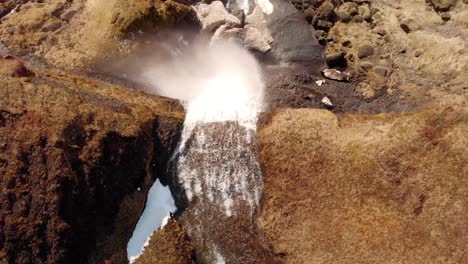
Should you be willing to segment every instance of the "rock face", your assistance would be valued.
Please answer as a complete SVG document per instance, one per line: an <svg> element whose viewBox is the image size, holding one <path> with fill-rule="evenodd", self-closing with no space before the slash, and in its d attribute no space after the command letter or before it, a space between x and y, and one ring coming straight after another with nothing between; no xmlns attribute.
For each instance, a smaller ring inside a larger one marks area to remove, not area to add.
<svg viewBox="0 0 468 264"><path fill-rule="evenodd" d="M177 143L183 117L183 110L177 102L167 99L130 91L116 85L69 75L59 71L32 70L24 68L20 62L8 59L0 61L0 172L0 263L102 263L107 260L116 263L126 263L126 245L146 200L146 193L154 179L164 173L166 161Z"/></svg>
<svg viewBox="0 0 468 264"><path fill-rule="evenodd" d="M466 196L468 189L466 178L468 174L468 139L465 135L468 130L468 106L465 102L451 107L435 108L410 114L348 115L337 116L327 111L306 109L296 110L283 109L276 112L269 123L260 130L261 157L264 181L264 205L261 223L265 235L275 255L282 256L284 263L466 263L467 228L466 229L468 203Z"/></svg>
<svg viewBox="0 0 468 264"><path fill-rule="evenodd" d="M263 9L260 5L255 7L252 13L246 19L246 25L251 25L267 36L271 36L272 40L272 48L271 53L274 58L281 61L293 62L310 61L315 61L322 62L323 58L322 51L315 37L314 30L306 21L303 14L297 11L289 1L275 0L270 0L273 7L271 13Z"/></svg>
<svg viewBox="0 0 468 264"><path fill-rule="evenodd" d="M103 60L128 54L138 44L133 40L143 33L151 33L168 26L176 25L191 19L193 12L190 7L173 1L133 1L121 0L99 1L89 0L67 1L63 0L39 1L24 1L7 1L4 5L0 4L0 39L15 55L38 59L41 62L68 69L88 69L96 63ZM17 6L16 12L10 14L11 10Z"/></svg>

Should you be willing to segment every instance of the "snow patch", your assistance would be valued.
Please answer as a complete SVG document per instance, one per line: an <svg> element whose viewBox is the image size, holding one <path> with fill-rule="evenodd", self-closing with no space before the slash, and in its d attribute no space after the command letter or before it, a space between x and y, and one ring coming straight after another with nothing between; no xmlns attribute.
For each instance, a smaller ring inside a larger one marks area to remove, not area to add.
<svg viewBox="0 0 468 264"><path fill-rule="evenodd" d="M127 255L130 263L133 263L141 254L146 246L148 246L150 238L153 232L163 227L168 221L172 212L173 214L176 210L175 202L168 187L164 187L160 182L158 178L148 192L147 202L144 210L127 245Z"/></svg>

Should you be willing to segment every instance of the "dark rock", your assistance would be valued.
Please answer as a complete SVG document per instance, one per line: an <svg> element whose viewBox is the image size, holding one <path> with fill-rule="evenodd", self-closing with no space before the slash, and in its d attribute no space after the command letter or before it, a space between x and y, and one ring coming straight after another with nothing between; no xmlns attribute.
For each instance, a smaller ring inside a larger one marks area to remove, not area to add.
<svg viewBox="0 0 468 264"><path fill-rule="evenodd" d="M330 54L329 53L326 57L326 61L327 65L331 68L336 67L345 67L347 66L347 62L345 58L345 54L346 55L344 52L340 51L341 52L337 52Z"/></svg>
<svg viewBox="0 0 468 264"><path fill-rule="evenodd" d="M419 29L419 25L412 19L408 18L407 19L403 19L400 23L400 27L407 33L413 32Z"/></svg>
<svg viewBox="0 0 468 264"><path fill-rule="evenodd" d="M324 20L318 20L317 24L317 28L322 29L326 31L327 31L333 26L331 22Z"/></svg>
<svg viewBox="0 0 468 264"><path fill-rule="evenodd" d="M443 21L449 21L451 19L451 15L447 12L443 12L445 13L441 13L440 15Z"/></svg>
<svg viewBox="0 0 468 264"><path fill-rule="evenodd" d="M69 11L61 15L60 18L63 20L68 21L78 12L74 10L70 10L72 11Z"/></svg>
<svg viewBox="0 0 468 264"><path fill-rule="evenodd" d="M363 58L371 56L374 54L374 48L370 45L367 44L359 48L357 56L360 58Z"/></svg>
<svg viewBox="0 0 468 264"><path fill-rule="evenodd" d="M323 61L323 53L322 48L316 38L314 30L306 21L303 14L296 10L290 2L281 0L270 0L274 7L273 12L269 14L264 13L258 5L254 10L246 19L246 25L251 25L263 32L270 32L271 36L273 40L272 45L272 49L269 54L276 60L292 62L309 61Z"/></svg>
<svg viewBox="0 0 468 264"><path fill-rule="evenodd" d="M316 13L314 9L312 7L308 7L310 8L307 8L304 12L305 17L308 22L312 24L313 22L314 16L315 18L315 13Z"/></svg>
<svg viewBox="0 0 468 264"><path fill-rule="evenodd" d="M352 47L352 44L350 40L348 39L344 39L346 40L343 40L342 44L344 47L348 47L348 48Z"/></svg>

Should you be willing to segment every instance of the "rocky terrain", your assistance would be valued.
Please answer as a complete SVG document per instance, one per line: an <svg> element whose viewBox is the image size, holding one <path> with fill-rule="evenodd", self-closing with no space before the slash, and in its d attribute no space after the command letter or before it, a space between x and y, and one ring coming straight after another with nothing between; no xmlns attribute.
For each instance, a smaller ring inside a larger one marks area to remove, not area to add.
<svg viewBox="0 0 468 264"><path fill-rule="evenodd" d="M468 263L468 184L468 46L468 2L464 0L290 0L270 0L275 7L272 18L265 18L258 6L246 17L226 8L219 2L193 7L196 1L135 0L0 1L0 263L127 263L126 246L145 204L147 191L156 178L171 185L171 174L167 174L167 162L178 143L185 112L177 101L145 93L145 86L118 72L112 75L113 63L145 49L159 38L149 38L167 30L191 28L215 41L219 38L235 39L254 53L264 66L268 107L259 123L259 148L264 184L264 192L255 235L264 242L277 263ZM154 233L144 253L135 263L197 263L197 245L192 242L179 212L162 230ZM350 80L338 81L323 77L322 71L327 67L350 73ZM226 230L226 240L243 236Z"/></svg>
<svg viewBox="0 0 468 264"><path fill-rule="evenodd" d="M12 59L0 59L1 88L0 105L0 181L1 185L0 200L0 263L103 263L104 259L126 261L126 244L146 199L146 192L155 178L165 172L165 165L177 142L184 115L182 108L176 101L127 90L119 86L75 76L56 70L27 69L22 62Z"/></svg>

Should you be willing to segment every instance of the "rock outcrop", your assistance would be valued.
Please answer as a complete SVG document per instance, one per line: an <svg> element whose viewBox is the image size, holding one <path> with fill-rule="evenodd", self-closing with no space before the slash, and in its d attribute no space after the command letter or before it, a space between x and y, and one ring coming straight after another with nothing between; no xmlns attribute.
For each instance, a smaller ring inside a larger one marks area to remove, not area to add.
<svg viewBox="0 0 468 264"><path fill-rule="evenodd" d="M0 60L0 206L0 263L103 263L108 260L114 263L126 263L126 245L144 205L147 191L156 177L165 172L165 164L177 142L183 120L183 109L177 102L169 99L152 96L107 83L70 75L60 71L28 69L19 61L11 59Z"/></svg>
<svg viewBox="0 0 468 264"><path fill-rule="evenodd" d="M273 252L287 263L466 263L468 259L466 254L467 234L468 185L466 179L468 172L468 139L465 135L468 130L468 104L464 103L449 107L433 108L415 113L368 115L337 115L324 110L302 109L298 110L282 109L274 113L271 120L260 132L261 157L264 181L264 204L261 226Z"/></svg>
<svg viewBox="0 0 468 264"><path fill-rule="evenodd" d="M193 13L191 7L172 1L135 1L117 0L105 1L83 0L75 1L53 0L51 1L7 1L0 10L0 40L16 55L35 59L39 62L67 69L90 69L93 65L106 59L125 56L139 45L135 39L146 33L153 33L163 28L183 23L192 19ZM14 7L15 11L11 13Z"/></svg>

